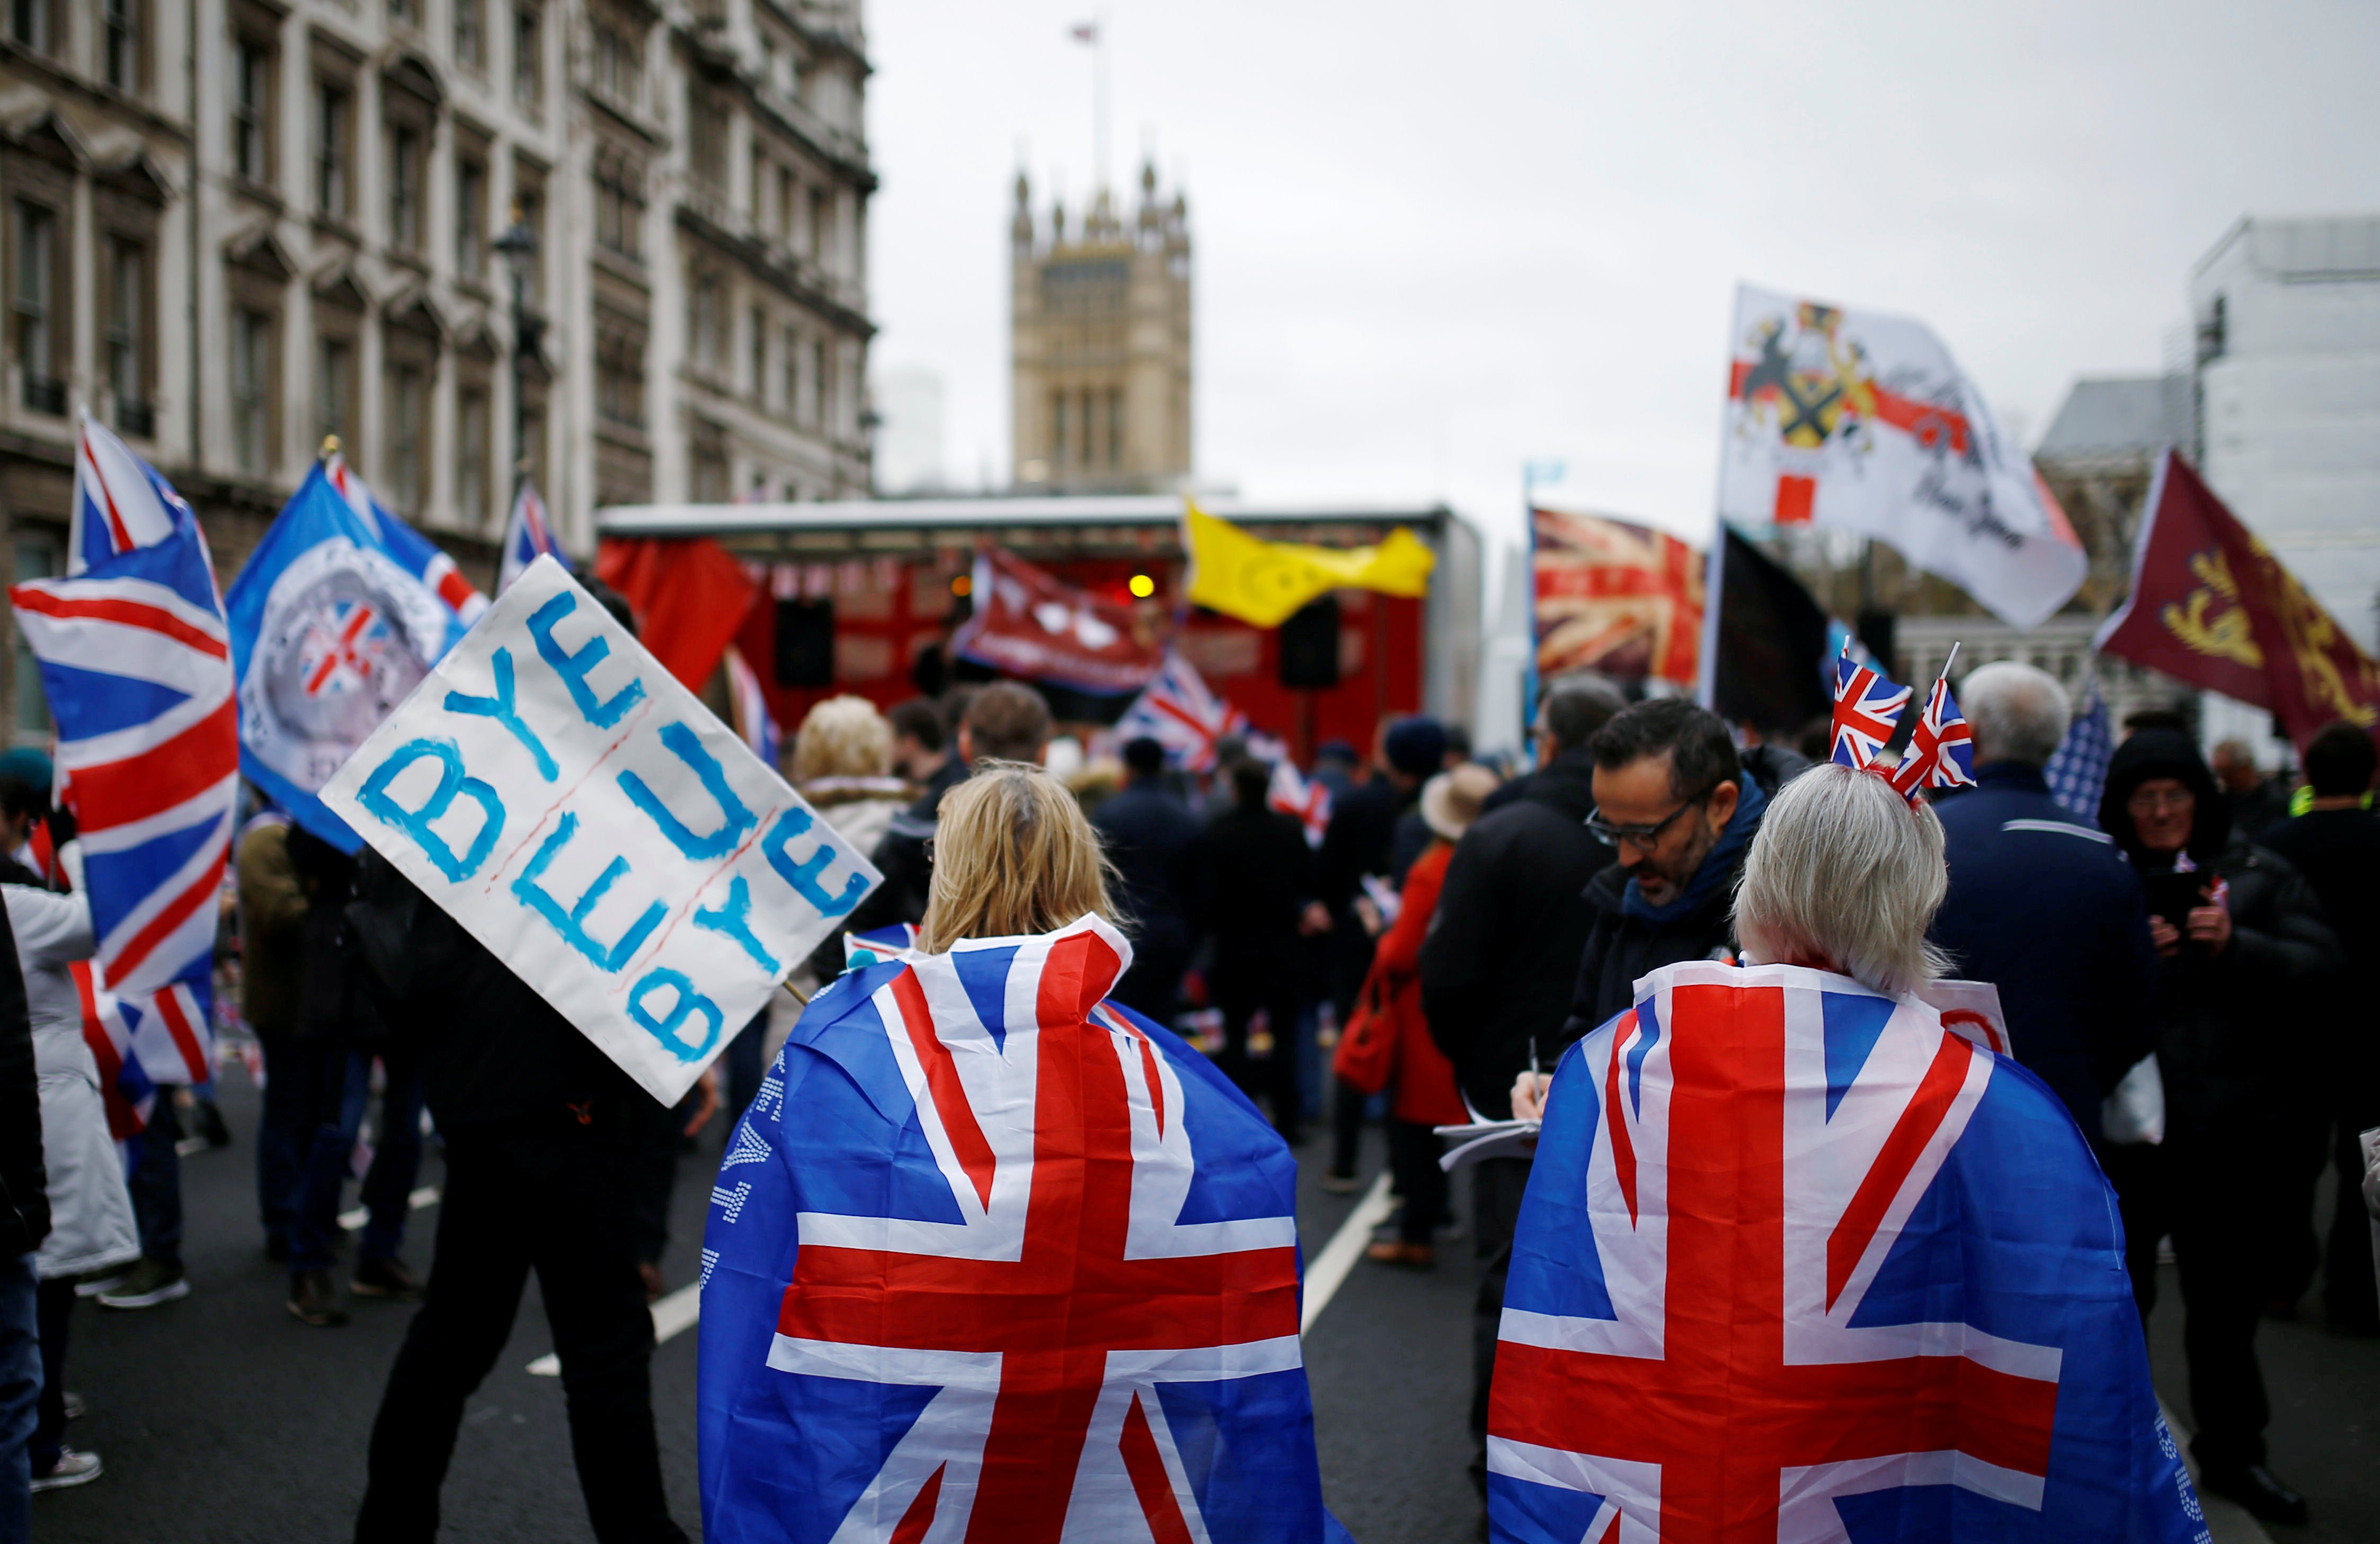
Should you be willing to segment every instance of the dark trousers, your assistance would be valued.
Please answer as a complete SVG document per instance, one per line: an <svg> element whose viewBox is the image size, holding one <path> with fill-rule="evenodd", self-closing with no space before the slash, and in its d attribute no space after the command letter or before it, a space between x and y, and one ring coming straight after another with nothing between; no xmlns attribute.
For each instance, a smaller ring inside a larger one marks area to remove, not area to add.
<svg viewBox="0 0 2380 1544"><path fill-rule="evenodd" d="M427 1296L397 1355L370 1437L368 1487L356 1530L358 1544L431 1540L438 1530L439 1496L466 1404L505 1348L529 1270L536 1270L562 1371L574 1456L594 1535L601 1544L684 1544L686 1535L668 1515L649 1389L652 1327L630 1241L626 1177L633 1143L622 1134L564 1126L558 1119L531 1130L447 1132L444 1190Z"/></svg>
<svg viewBox="0 0 2380 1544"><path fill-rule="evenodd" d="M1296 1055L1299 1003L1292 983L1284 977L1272 979L1242 980L1215 989L1216 1003L1224 1015L1225 1049L1217 1064L1251 1100L1262 1093L1269 1099L1274 1127L1286 1135L1294 1135L1302 1121ZM1246 1048L1251 1022L1259 1008L1267 1014L1273 1039L1272 1052L1259 1069Z"/></svg>
<svg viewBox="0 0 2380 1544"><path fill-rule="evenodd" d="M1474 1199L1473 1233L1479 1276L1474 1312L1475 1389L1470 1414L1470 1427L1479 1445L1473 1465L1474 1479L1484 1496L1486 1484L1485 1448L1495 1357L1512 1246L1518 1216L1532 1166L1524 1159L1498 1158L1482 1161L1473 1170Z"/></svg>
<svg viewBox="0 0 2380 1544"><path fill-rule="evenodd" d="M2126 1263L2144 1324L2157 1296L2156 1251L2160 1237L2172 1235L2182 1304L2192 1416L2197 1429L2192 1451L2203 1467L2219 1470L2265 1462L2270 1405L2253 1343L2269 1272L2263 1253L2270 1230L2262 1221L2270 1198L2271 1176L2265 1166L2244 1161L2240 1143L2170 1139L2161 1147L2137 1146L2110 1149L2107 1171L2117 1187L2125 1233Z"/></svg>
<svg viewBox="0 0 2380 1544"><path fill-rule="evenodd" d="M1369 1103L1369 1095L1334 1075L1330 1080L1331 1151L1329 1173L1351 1179L1355 1173L1360 1153L1361 1138Z"/></svg>
<svg viewBox="0 0 2380 1544"><path fill-rule="evenodd" d="M127 1181L143 1255L178 1270L183 1229L183 1212L177 1146L183 1134L175 1105L173 1086L158 1088L149 1123L137 1140L137 1156Z"/></svg>
<svg viewBox="0 0 2380 1544"><path fill-rule="evenodd" d="M38 1419L29 1450L33 1473L43 1473L55 1465L63 1446L66 1425L64 1371L67 1355L71 1313L75 1302L74 1281L71 1277L42 1281L38 1286L37 1307L42 1382L38 1409Z"/></svg>
<svg viewBox="0 0 2380 1544"><path fill-rule="evenodd" d="M303 1043L285 1034L259 1032L264 1072L261 1117L256 1140L257 1182L260 1216L269 1251L280 1256L288 1250L310 1133L308 1102L312 1094L300 1049Z"/></svg>
<svg viewBox="0 0 2380 1544"><path fill-rule="evenodd" d="M1388 1129L1390 1167L1402 1205L1398 1226L1401 1242L1428 1246L1446 1214L1448 1197L1448 1176L1439 1166L1442 1144L1430 1125L1391 1118Z"/></svg>
<svg viewBox="0 0 2380 1544"><path fill-rule="evenodd" d="M337 1213L370 1102L373 1056L334 1041L299 1041L293 1059L304 1084L303 1120L310 1132L299 1170L298 1190L288 1231L293 1271L330 1269L342 1233ZM419 1168L422 1098L418 1076L408 1061L392 1057L385 1064L382 1129L360 1193L369 1216L358 1255L361 1260L393 1259L401 1248L411 1191Z"/></svg>
<svg viewBox="0 0 2380 1544"><path fill-rule="evenodd" d="M29 1445L37 1427L42 1376L33 1255L0 1256L0 1544L27 1544L30 1538Z"/></svg>

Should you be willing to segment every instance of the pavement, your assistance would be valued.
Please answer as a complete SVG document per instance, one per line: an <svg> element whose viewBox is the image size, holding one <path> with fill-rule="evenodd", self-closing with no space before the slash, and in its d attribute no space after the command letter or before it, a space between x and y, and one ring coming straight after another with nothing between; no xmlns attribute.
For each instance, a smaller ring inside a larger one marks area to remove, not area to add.
<svg viewBox="0 0 2380 1544"><path fill-rule="evenodd" d="M365 1447L382 1381L413 1308L359 1300L346 1328L309 1330L285 1313L285 1273L264 1257L253 1198L257 1093L236 1066L221 1084L235 1145L184 1160L189 1299L129 1315L78 1307L67 1383L91 1404L68 1441L102 1453L107 1473L91 1486L35 1497L35 1538L46 1544L282 1544L348 1538L364 1480ZM1418 1271L1354 1259L1305 1337L1326 1502L1362 1544L1465 1544L1478 1537L1479 1510L1467 1475L1472 1268L1467 1233L1441 1240L1437 1269ZM2328 1336L2313 1301L2294 1322L2267 1322L2260 1341L2274 1397L2273 1467L2312 1499L2309 1526L2262 1530L2237 1509L2209 1500L2213 1544L2361 1544L2380 1538L2380 1343ZM456 1544L577 1544L592 1537L577 1486L559 1380L528 1369L552 1348L533 1280L504 1356L469 1407L445 1489L443 1539ZM670 1337L654 1355L654 1395L668 1495L690 1538L699 1538L694 1421L696 1335ZM681 1161L665 1272L673 1288L691 1283L722 1133L716 1125ZM1310 1275L1364 1196L1330 1197L1318 1184L1327 1139L1318 1135L1301 1149L1300 1235ZM2187 1429L2177 1295L2169 1286L2150 1327L2153 1363L2169 1407ZM403 1254L418 1273L428 1272L437 1209L418 1209ZM1368 1134L1362 1176L1369 1187L1385 1158L1378 1132ZM434 1188L442 1179L433 1143L419 1184ZM1457 1214L1467 1213L1467 1185L1456 1185Z"/></svg>

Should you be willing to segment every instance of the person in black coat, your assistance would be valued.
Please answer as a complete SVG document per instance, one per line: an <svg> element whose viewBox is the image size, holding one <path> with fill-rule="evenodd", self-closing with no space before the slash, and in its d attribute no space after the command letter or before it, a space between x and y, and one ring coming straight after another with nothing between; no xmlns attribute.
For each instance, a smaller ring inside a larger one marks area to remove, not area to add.
<svg viewBox="0 0 2380 1544"><path fill-rule="evenodd" d="M1182 979L1189 962L1196 854L1201 828L1196 818L1166 784L1163 747L1151 736L1136 736L1123 747L1126 785L1099 806L1090 821L1122 881L1122 898L1135 925L1133 965L1115 987L1113 997L1159 1022L1170 1025L1177 1007Z"/></svg>
<svg viewBox="0 0 2380 1544"><path fill-rule="evenodd" d="M2172 1235L2184 1307L2195 1455L2205 1489L2238 1501L2263 1521L2302 1522L2306 1504L2265 1467L2269 1404L2254 1348L2276 1188L2276 1154L2286 1147L2285 1113L2319 977L2338 964L2338 945L2311 887L2283 858L2232 834L2228 805L2188 735L2147 729L2126 740L2112 756L2099 821L2143 877L2161 969L2155 1008L2157 1053L2168 1124L2161 1146L2109 1149L2107 1162L2119 1195L2132 1287L2144 1318L2155 1304L2157 1240Z"/></svg>
<svg viewBox="0 0 2380 1544"><path fill-rule="evenodd" d="M1931 935L1954 959L1960 976L1998 985L2016 1060L2040 1076L2066 1105L2095 1151L2103 1150L2100 1113L2103 1100L2153 1045L2156 964L2139 877L2093 817L2073 815L2052 798L2041 771L2064 736L2071 709L2065 692L2048 674L2014 661L1979 667L1961 685L1959 695L1973 737L1977 786L1939 798L1934 807L1945 831L1950 887Z"/></svg>
<svg viewBox="0 0 2380 1544"><path fill-rule="evenodd" d="M0 955L11 967L0 970L0 1538L30 1538L30 1475L29 1447L36 1429L42 1377L33 1255L51 1231L36 1064L26 993L5 910L0 907Z"/></svg>
<svg viewBox="0 0 2380 1544"><path fill-rule="evenodd" d="M2363 1169L2357 1133L2380 1125L2380 1035L2367 993L2343 968L2327 974L2321 984L2310 1077L2301 1086L2290 1120L2302 1135L2279 1220L2286 1234L2277 1248L2277 1266L2289 1273L2282 1293L2293 1300L2309 1280L2314 1254L2308 1223L2316 1182L2325 1162L2336 1163L2339 1182L2324 1264L2325 1311L2332 1331L2365 1336L2380 1334L2380 1295L2376 1294L2369 1224L2358 1190ZM2376 769L2373 734L2362 726L2339 721L2315 734L2303 757L2310 795L2305 810L2267 830L2263 843L2301 871L2323 904L2346 956L2356 958L2380 942L2380 819L2369 808Z"/></svg>
<svg viewBox="0 0 2380 1544"><path fill-rule="evenodd" d="M1316 889L1313 854L1296 818L1266 808L1270 773L1265 763L1245 758L1229 768L1234 805L1212 820L1200 843L1200 920L1215 945L1209 983L1215 1003L1223 1012L1226 1048L1218 1064L1252 1099L1260 1089L1269 1097L1275 1128L1296 1146L1301 1114L1294 1043L1303 975L1300 939L1312 930ZM1260 1082L1246 1045L1252 1018L1259 1007L1267 1014L1274 1044Z"/></svg>

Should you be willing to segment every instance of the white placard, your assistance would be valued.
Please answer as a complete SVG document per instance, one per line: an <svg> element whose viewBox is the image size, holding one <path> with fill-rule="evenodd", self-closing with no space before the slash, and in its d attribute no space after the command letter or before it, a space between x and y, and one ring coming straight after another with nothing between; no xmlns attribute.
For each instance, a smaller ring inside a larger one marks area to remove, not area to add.
<svg viewBox="0 0 2380 1544"><path fill-rule="evenodd" d="M549 557L541 557L499 597L488 613L322 788L322 800L658 1100L674 1104L788 973L880 879L876 869Z"/></svg>

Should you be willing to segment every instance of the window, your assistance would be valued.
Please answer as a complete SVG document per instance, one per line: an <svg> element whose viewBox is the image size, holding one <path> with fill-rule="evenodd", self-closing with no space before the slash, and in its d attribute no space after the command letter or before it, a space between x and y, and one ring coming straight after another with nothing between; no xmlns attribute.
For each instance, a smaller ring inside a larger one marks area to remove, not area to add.
<svg viewBox="0 0 2380 1544"><path fill-rule="evenodd" d="M787 418L798 415L800 399L799 388L800 353L798 334L793 327L786 327L783 332L782 342L783 355L782 410Z"/></svg>
<svg viewBox="0 0 2380 1544"><path fill-rule="evenodd" d="M104 0L103 47L103 76L109 87L130 94L140 90L140 62L139 51L139 0Z"/></svg>
<svg viewBox="0 0 2380 1544"><path fill-rule="evenodd" d="M528 261L525 295L533 307L541 303L543 275L548 244L542 220L543 207L540 184L530 168L516 164L515 174L515 217L535 238L535 255Z"/></svg>
<svg viewBox="0 0 2380 1544"><path fill-rule="evenodd" d="M243 38L237 43L234 61L232 130L235 169L243 177L257 183L270 180L271 153L270 104L273 87L271 50L260 43Z"/></svg>
<svg viewBox="0 0 2380 1544"><path fill-rule="evenodd" d="M1123 394L1120 388L1110 387L1107 394L1108 444L1107 460L1110 467L1121 467L1124 434L1123 411Z"/></svg>
<svg viewBox="0 0 2380 1544"><path fill-rule="evenodd" d="M640 103L642 51L638 37L611 23L599 23L595 29L595 83L599 92L620 105L636 108Z"/></svg>
<svg viewBox="0 0 2380 1544"><path fill-rule="evenodd" d="M826 189L815 186L808 190L808 259L814 264L823 265L828 249L828 227L831 222L831 205Z"/></svg>
<svg viewBox="0 0 2380 1544"><path fill-rule="evenodd" d="M397 514L417 517L421 511L423 477L422 456L426 437L426 386L423 370L413 364L398 364L388 371L390 487Z"/></svg>
<svg viewBox="0 0 2380 1544"><path fill-rule="evenodd" d="M454 25L454 53L456 65L476 74L484 67L484 30L480 0L452 0Z"/></svg>
<svg viewBox="0 0 2380 1544"><path fill-rule="evenodd" d="M723 190L727 175L728 111L713 92L698 88L694 92L690 115L688 150L690 169L695 176L714 190Z"/></svg>
<svg viewBox="0 0 2380 1544"><path fill-rule="evenodd" d="M316 213L325 217L343 220L349 215L348 118L352 95L344 84L323 81L317 87L314 161Z"/></svg>
<svg viewBox="0 0 2380 1544"><path fill-rule="evenodd" d="M830 357L826 342L819 339L812 344L812 374L817 424L821 430L831 432L834 424L834 384L830 366Z"/></svg>
<svg viewBox="0 0 2380 1544"><path fill-rule="evenodd" d="M387 8L390 21L396 25L411 27L419 24L420 0L388 0Z"/></svg>
<svg viewBox="0 0 2380 1544"><path fill-rule="evenodd" d="M144 323L147 300L147 252L141 244L116 237L108 241L108 300L104 343L109 385L114 397L116 427L123 432L143 438L154 433L153 411L148 400Z"/></svg>
<svg viewBox="0 0 2380 1544"><path fill-rule="evenodd" d="M780 238L789 251L795 243L797 205L795 176L790 168L780 165L776 171L777 213Z"/></svg>
<svg viewBox="0 0 2380 1544"><path fill-rule="evenodd" d="M633 261L641 261L641 233L645 212L642 167L622 152L599 152L595 161L596 238L600 246Z"/></svg>
<svg viewBox="0 0 2380 1544"><path fill-rule="evenodd" d="M514 12L514 96L522 106L535 107L540 104L543 97L543 81L540 9L532 6L519 6Z"/></svg>
<svg viewBox="0 0 2380 1544"><path fill-rule="evenodd" d="M774 89L778 82L778 52L775 39L766 31L761 31L759 42L759 79L764 88Z"/></svg>
<svg viewBox="0 0 2380 1544"><path fill-rule="evenodd" d="M643 428L643 366L640 343L634 334L622 331L606 332L600 339L597 361L598 411L606 421L634 429Z"/></svg>
<svg viewBox="0 0 2380 1544"><path fill-rule="evenodd" d="M486 249L487 170L482 162L463 159L456 164L456 237L455 262L457 274L477 280L485 273Z"/></svg>
<svg viewBox="0 0 2380 1544"><path fill-rule="evenodd" d="M490 442L490 402L486 389L468 386L457 394L456 424L455 505L458 523L468 528L482 528L490 522L488 504Z"/></svg>
<svg viewBox="0 0 2380 1544"><path fill-rule="evenodd" d="M16 202L14 314L16 355L22 373L22 401L27 409L62 415L67 408L65 383L55 377L55 264L53 257L56 217L49 208L21 200Z"/></svg>
<svg viewBox="0 0 2380 1544"><path fill-rule="evenodd" d="M46 52L50 45L51 27L50 9L51 0L10 0L10 35L13 41L37 52Z"/></svg>
<svg viewBox="0 0 2380 1544"><path fill-rule="evenodd" d="M20 629L14 629L15 737L19 743L45 744L51 735L52 723L36 659ZM58 548L52 538L19 534L14 544L15 582L58 577Z"/></svg>
<svg viewBox="0 0 2380 1544"><path fill-rule="evenodd" d="M1053 468L1062 468L1066 462L1067 449L1067 418L1069 399L1064 392L1052 392L1050 399L1051 419L1051 447L1050 461Z"/></svg>
<svg viewBox="0 0 2380 1544"><path fill-rule="evenodd" d="M719 334L723 325L723 309L721 279L714 274L704 274L696 278L691 296L688 325L697 368L706 373L715 373L720 368L722 351L719 345Z"/></svg>
<svg viewBox="0 0 2380 1544"><path fill-rule="evenodd" d="M750 360L748 387L756 405L765 407L767 393L767 318L764 310L756 305L749 313L749 340Z"/></svg>
<svg viewBox="0 0 2380 1544"><path fill-rule="evenodd" d="M235 456L240 470L254 476L267 473L270 460L271 368L273 346L272 318L265 312L243 308L233 311L231 331L230 387Z"/></svg>
<svg viewBox="0 0 2380 1544"><path fill-rule="evenodd" d="M354 383L354 346L349 340L325 335L317 339L315 382L316 438L336 433L344 435L348 424ZM351 444L346 449L351 463L356 454Z"/></svg>
<svg viewBox="0 0 2380 1544"><path fill-rule="evenodd" d="M1086 467L1093 465L1097 462L1096 401L1095 394L1088 388L1082 393L1080 418L1082 460Z"/></svg>
<svg viewBox="0 0 2380 1544"><path fill-rule="evenodd" d="M389 197L390 245L403 251L416 251L420 244L422 219L421 136L409 126L392 126L389 131Z"/></svg>

